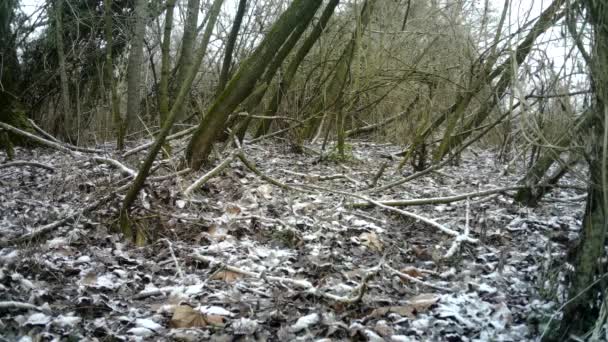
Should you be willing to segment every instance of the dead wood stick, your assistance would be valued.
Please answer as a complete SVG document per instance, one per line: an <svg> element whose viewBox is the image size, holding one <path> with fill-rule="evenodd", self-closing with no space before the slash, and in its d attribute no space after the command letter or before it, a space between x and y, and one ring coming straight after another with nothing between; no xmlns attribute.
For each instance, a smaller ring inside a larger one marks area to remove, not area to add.
<svg viewBox="0 0 608 342"><path fill-rule="evenodd" d="M503 188L491 189L478 192L467 193L459 195L443 197L412 199L399 200L377 201L385 206L396 207L400 207L431 204L442 204L465 200L469 198L483 197L498 193L514 190L517 190L523 188L523 186L512 186ZM374 206L374 204L367 202L356 202L350 205L355 208L366 208Z"/></svg>
<svg viewBox="0 0 608 342"><path fill-rule="evenodd" d="M132 149L125 152L120 156L123 158L125 158L131 155L139 152L145 150L154 144L154 141L147 143L138 146ZM173 134L166 137L165 142L180 138L189 134L193 132L197 129L197 126L194 126L187 129Z"/></svg>
<svg viewBox="0 0 608 342"><path fill-rule="evenodd" d="M135 177L137 174L137 172L118 161L114 159L104 157L100 157L96 156L91 158L98 162L108 164L115 167L124 174L125 174L131 177Z"/></svg>
<svg viewBox="0 0 608 342"><path fill-rule="evenodd" d="M188 168L186 168L170 174L160 176L150 177L147 179L150 181L160 181L176 177L192 172L192 169Z"/></svg>
<svg viewBox="0 0 608 342"><path fill-rule="evenodd" d="M378 272L381 267L381 265L374 267L367 272L361 284L355 288L353 295L348 297L336 295L322 291L307 280L273 276L263 274L244 270L240 268L226 264L211 257L206 256L196 253L192 253L193 258L210 264L217 264L223 269L249 277L253 278L266 280L295 286L303 290L307 293L331 300L347 304L355 303L361 300L365 290L366 284L372 276Z"/></svg>
<svg viewBox="0 0 608 342"><path fill-rule="evenodd" d="M44 311L48 311L43 308L29 303L13 301L0 301L0 309L20 309L27 310Z"/></svg>
<svg viewBox="0 0 608 342"><path fill-rule="evenodd" d="M230 165L230 164L235 158L235 153L231 153L230 155L214 168L198 179L184 191L184 195L189 196L192 192L200 187L210 179L214 177Z"/></svg>
<svg viewBox="0 0 608 342"><path fill-rule="evenodd" d="M376 186L378 181L382 176L388 165L388 164L386 161L382 163L379 169L374 176L371 182L371 183L370 187L372 188Z"/></svg>
<svg viewBox="0 0 608 342"><path fill-rule="evenodd" d="M399 271L385 264L383 267L387 269L387 270L403 279L406 279L412 282L435 289L450 292L448 291L452 291L448 288L426 282L415 277L409 275L405 273Z"/></svg>
<svg viewBox="0 0 608 342"><path fill-rule="evenodd" d="M28 121L33 128L39 133L48 139L52 141L65 146L70 149L81 152L90 153L94 153L103 154L107 151L96 149L92 149L73 145L62 142L49 133L45 131L36 124L32 119L28 119Z"/></svg>
<svg viewBox="0 0 608 342"><path fill-rule="evenodd" d="M344 174L323 175L313 174L309 174L301 173L283 169L282 172L298 176L307 178L314 181L322 181L340 179L345 179L355 184L359 184L359 182L352 178Z"/></svg>
<svg viewBox="0 0 608 342"><path fill-rule="evenodd" d="M244 154L240 151L235 155L240 159L243 164L253 172L264 180L276 186L284 189L289 190L304 192L312 192L305 189L301 189L290 186L262 173L256 166L256 165L247 159Z"/></svg>
<svg viewBox="0 0 608 342"><path fill-rule="evenodd" d="M469 238L470 229L469 225L470 203L469 199L467 198L466 206L465 219L465 226L463 234L460 235L455 238L451 246L444 256L443 258L446 259L452 257L460 247L461 243Z"/></svg>
<svg viewBox="0 0 608 342"><path fill-rule="evenodd" d="M0 241L0 247L12 246L41 237L64 225L78 217L86 214L96 209L100 206L110 201L117 194L128 189L130 185L129 183L114 190L112 193L105 196L80 210L61 219L33 230L16 238L10 240Z"/></svg>
<svg viewBox="0 0 608 342"><path fill-rule="evenodd" d="M342 195L349 196L361 199L381 208L394 212L407 217L413 218L417 220L428 224L438 229L444 233L448 235L456 237L462 235L456 231L446 227L432 219L427 218L411 212L406 211L385 205L377 201L367 197L353 193L350 193L333 189L329 189L316 186L308 185L301 185L305 187L323 191L331 192ZM468 237L465 241L472 243L477 243L479 240L472 238Z"/></svg>
<svg viewBox="0 0 608 342"><path fill-rule="evenodd" d="M52 172L54 172L57 170L53 167L42 163L37 162L21 161L12 161L14 162L3 163L5 164L0 164L0 169L12 167L29 166L41 168L48 170Z"/></svg>
<svg viewBox="0 0 608 342"><path fill-rule="evenodd" d="M252 115L248 114L250 113L244 112L239 112L241 113L234 114L232 115L237 116L248 117L253 119L268 120L279 120L290 121L301 122L301 120L285 116L272 116Z"/></svg>
<svg viewBox="0 0 608 342"><path fill-rule="evenodd" d="M40 137L15 127L2 122L0 122L0 127L6 130L11 132L28 138L41 144L71 155L79 155L78 153L66 147L62 144L46 139Z"/></svg>

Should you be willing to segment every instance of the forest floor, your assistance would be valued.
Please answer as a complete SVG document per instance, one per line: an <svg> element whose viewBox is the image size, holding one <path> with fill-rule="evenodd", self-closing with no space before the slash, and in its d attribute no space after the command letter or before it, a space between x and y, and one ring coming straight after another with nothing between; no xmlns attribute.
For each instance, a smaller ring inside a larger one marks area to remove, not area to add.
<svg viewBox="0 0 608 342"><path fill-rule="evenodd" d="M377 200L443 197L515 185L522 172L517 169L505 176L494 152L480 151L463 153L460 163L381 192L366 189L383 161L391 164L377 184L386 184L412 172L407 166L402 174L394 174L396 162L384 158L400 150L397 146L358 142L352 144L352 158L343 162L322 161L315 154L295 153L282 141L244 146L244 154L264 174L292 187L280 188L255 174L236 158L220 176L211 179L189 197L181 192L210 169L148 183L131 215L134 222L153 241L144 246L134 246L113 233L122 194L34 239L26 239L18 245L5 243L77 212L129 180L109 164L99 164L82 154L79 158L44 148L16 150L16 159L40 162L53 167L53 171L24 165L0 170L0 241L5 241L0 253L0 335L5 340L35 341L65 338L106 341L141 340L222 341L287 340L450 341L535 341L544 331L544 323L557 311L563 280L567 275L566 250L579 233L584 205L583 192L575 187L554 189L536 209L513 204L512 191L444 204L429 204L400 208L435 221L436 226L381 207L356 208L351 204L362 201L351 194L361 194ZM561 181L572 185L583 184L572 177ZM457 238L439 229L438 225L458 234ZM141 155L129 161L134 169ZM172 173L170 167L154 174ZM469 226L470 238L462 235Z"/></svg>

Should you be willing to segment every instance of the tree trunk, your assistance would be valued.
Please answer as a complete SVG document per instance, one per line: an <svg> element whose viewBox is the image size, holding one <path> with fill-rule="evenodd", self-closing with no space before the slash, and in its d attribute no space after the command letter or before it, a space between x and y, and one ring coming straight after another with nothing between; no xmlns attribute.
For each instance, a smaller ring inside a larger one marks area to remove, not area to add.
<svg viewBox="0 0 608 342"><path fill-rule="evenodd" d="M126 114L122 116L122 123L123 125L122 136L119 136L117 149L122 150L124 147L124 139L129 127L135 120L139 114L140 110L141 93L140 89L141 85L141 76L142 66L144 62L143 57L143 47L146 24L147 0L136 0L133 22L134 33L131 40L131 49L129 55L127 74L127 107Z"/></svg>
<svg viewBox="0 0 608 342"><path fill-rule="evenodd" d="M325 29L334 12L335 8L338 4L340 0L331 0L326 6L319 20L309 35L295 54L294 59L290 62L282 79L279 83L274 93L273 97L269 103L268 107L263 114L267 116L273 116L277 113L279 105L282 101L283 95L287 92L294 77L300 65L306 56L315 44ZM264 119L260 123L254 137L262 136L267 133L270 127L272 120L268 119Z"/></svg>
<svg viewBox="0 0 608 342"><path fill-rule="evenodd" d="M529 187L519 189L515 197L515 201L525 205L533 207L537 205L542 195L537 188L538 184L546 173L559 157L559 153L552 150L547 150L528 170L523 178L518 183ZM570 145L572 139L582 134L586 130L588 130L590 125L593 121L595 114L592 110L587 110L579 119L572 132L561 137L555 144L560 147L566 147Z"/></svg>
<svg viewBox="0 0 608 342"><path fill-rule="evenodd" d="M524 40L517 47L513 56L511 56L502 64L489 74L488 80L492 80L501 74L501 76L493 90L493 98L483 102L482 106L478 109L471 119L463 125L462 134L450 135L445 135L440 146L434 153L434 158L436 161L442 158L468 138L476 128L480 126L483 122L490 114L500 98L502 98L512 81L513 73L510 69L513 64L518 66L522 64L532 49L536 38L546 31L565 15L565 11L560 11L566 0L554 0L548 8L543 11L541 15Z"/></svg>
<svg viewBox="0 0 608 342"><path fill-rule="evenodd" d="M114 77L113 55L112 51L113 45L113 25L111 4L112 6L112 0L104 0L104 25L106 43L105 66L105 79L107 90L109 90L109 100L112 119L116 130L117 144L122 149L121 143L125 134L124 131L124 127L120 112L120 100L118 96L116 84Z"/></svg>
<svg viewBox="0 0 608 342"><path fill-rule="evenodd" d="M300 39L311 21L300 22L296 28L291 34L287 40L276 54L264 74L260 83L244 103L244 111L250 113L256 112L257 107L270 87L273 78L285 59L289 54ZM233 124L236 128L236 134L240 141L242 141L247 130L248 126L251 121L251 117L246 118L245 120L239 121L240 117L236 117L235 121L239 125ZM276 82L281 84L281 79Z"/></svg>
<svg viewBox="0 0 608 342"><path fill-rule="evenodd" d="M300 22L307 22L311 20L322 1L318 0L294 0L289 7L280 17L251 56L243 63L228 85L208 111L193 136L186 151L186 158L192 169L199 169L206 160L216 139L221 132L229 115L235 110L237 106L251 94L259 77L263 74L272 59L272 57Z"/></svg>
<svg viewBox="0 0 608 342"><path fill-rule="evenodd" d="M375 0L368 1L366 0L363 5L360 16L360 21L357 26L356 32L353 33L347 45L341 55L335 67L334 74L326 90L326 94L325 99L328 101L319 100L313 108L311 115L315 115L325 110L332 109L336 113L340 113L341 109L338 105L341 101L346 84L350 71L350 67L358 45L357 31L364 31L369 23ZM312 119L302 134L306 138L310 138L317 129L321 119ZM336 125L340 130L341 125L339 116ZM326 102L330 104L326 109Z"/></svg>
<svg viewBox="0 0 608 342"><path fill-rule="evenodd" d="M66 139L71 140L70 137L72 133L73 124L73 114L71 110L69 88L64 51L63 30L63 21L62 17L63 9L63 0L57 0L54 9L55 24L56 24L55 30L56 46L58 61L58 66L60 79L61 95L63 118L63 135Z"/></svg>
<svg viewBox="0 0 608 342"><path fill-rule="evenodd" d="M588 332L594 325L599 313L602 296L605 292L601 288L598 276L605 276L605 270L602 270L601 261L605 255L604 248L606 233L608 226L608 180L607 176L608 156L608 131L606 125L608 114L608 6L604 1L590 0L583 1L594 29L594 53L591 59L591 76L593 89L595 93L595 114L588 141L590 152L587 157L589 166L589 188L582 230L579 243L574 253L574 274L568 292L568 301L564 310L564 315L556 334L547 338L547 340L561 340L569 335L582 335Z"/></svg>
<svg viewBox="0 0 608 342"><path fill-rule="evenodd" d="M226 44L223 61L220 73L218 84L216 91L216 98L224 89L228 80L232 62L233 53L238 35L246 9L247 0L239 0L238 6L234 21L230 32Z"/></svg>
<svg viewBox="0 0 608 342"><path fill-rule="evenodd" d="M184 31L180 55L178 64L177 85L182 84L187 77L188 70L185 66L193 64L192 63L193 56L197 34L198 15L200 7L200 0L188 0L187 5L186 21L184 27ZM177 120L182 121L187 118L187 114L184 108L186 103L185 101L180 109L179 107Z"/></svg>
<svg viewBox="0 0 608 342"><path fill-rule="evenodd" d="M136 177L126 195L120 213L120 224L123 234L134 241L139 241L138 236L132 229L128 214L130 207L137 197L138 192L141 190L157 155L164 143L165 139L170 132L177 117L178 112L189 93L194 80L199 69L203 58L205 56L211 35L215 26L223 1L224 0L215 0L209 13L209 17L201 43L192 61L189 65L181 66L186 68L187 72L187 77L180 86L179 91L171 110L147 156L143 163L140 167Z"/></svg>

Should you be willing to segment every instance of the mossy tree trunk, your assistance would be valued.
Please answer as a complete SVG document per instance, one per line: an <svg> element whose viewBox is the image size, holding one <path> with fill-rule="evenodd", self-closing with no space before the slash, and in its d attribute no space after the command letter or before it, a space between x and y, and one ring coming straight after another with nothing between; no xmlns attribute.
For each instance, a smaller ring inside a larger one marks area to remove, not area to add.
<svg viewBox="0 0 608 342"><path fill-rule="evenodd" d="M515 196L515 201L524 205L532 207L536 206L545 192L538 184L549 170L554 163L559 159L559 152L555 151L551 149L547 149L534 163L527 171L525 175L518 183L528 186L519 190ZM588 130L590 125L593 121L595 114L592 110L587 110L580 118L570 134L565 134L554 144L559 147L567 147L575 137L579 137L584 131Z"/></svg>
<svg viewBox="0 0 608 342"><path fill-rule="evenodd" d="M565 11L561 11L566 0L554 0L541 14L539 18L525 38L517 47L513 54L498 67L488 75L488 79L492 80L500 75L500 78L492 90L492 98L484 101L480 108L476 110L475 115L463 125L461 134L452 135L453 131L446 131L439 147L434 153L434 159L437 161L445 156L465 141L490 115L493 109L504 95L511 84L514 72L511 68L513 64L518 66L522 64L532 49L536 38L553 26L560 19L565 15Z"/></svg>
<svg viewBox="0 0 608 342"><path fill-rule="evenodd" d="M159 115L161 128L165 123L169 115L170 108L169 99L170 60L171 35L173 27L174 11L176 0L168 0L166 4L166 11L164 28L163 33L163 39L161 45L161 78L159 84ZM164 150L167 155L171 155L171 149L169 144L165 144Z"/></svg>
<svg viewBox="0 0 608 342"><path fill-rule="evenodd" d="M319 20L296 53L293 59L287 67L282 79L278 84L274 92L273 96L263 114L267 116L274 116L277 112L284 95L289 89L299 67L303 61L322 34L334 12L340 0L330 0L326 6ZM265 119L260 121L259 125L254 136L258 137L267 133L272 122L272 119Z"/></svg>
<svg viewBox="0 0 608 342"><path fill-rule="evenodd" d="M2 85L0 88L0 121L24 130L31 130L27 117L21 106L19 99L16 94L20 93L21 89L21 82L20 67L17 55L17 51L14 40L15 36L12 31L11 26L15 19L15 9L18 2L15 0L5 0L0 2L0 56L2 56L2 62L0 65L0 81ZM13 153L13 144L24 145L32 143L27 138L4 131L0 131L0 147L5 149L9 158L12 159Z"/></svg>
<svg viewBox="0 0 608 342"><path fill-rule="evenodd" d="M120 146L125 136L123 121L120 112L120 100L118 95L116 82L114 76L113 46L114 42L113 33L112 4L112 0L104 0L104 31L106 42L105 64L104 66L106 91L109 91L109 99L111 115L116 132L117 142L117 146Z"/></svg>
<svg viewBox="0 0 608 342"><path fill-rule="evenodd" d="M181 47L178 65L177 82L178 88L181 83L182 85L187 76L188 70L186 66L191 65L194 57L193 55L197 36L198 15L200 7L200 0L188 0L187 5L186 21L184 27L184 32ZM186 105L185 101L180 109L179 107L177 121L183 121L187 116L184 108Z"/></svg>
<svg viewBox="0 0 608 342"><path fill-rule="evenodd" d="M157 155L164 143L165 139L170 132L177 117L178 112L188 95L205 54L223 2L223 0L214 0L213 4L209 12L208 19L201 43L196 52L195 56L190 64L182 66L186 68L186 78L183 83L179 85L179 92L163 125L139 170L136 177L126 195L121 208L119 221L124 236L135 241L140 241L141 234L132 229L129 217L129 210L143 186Z"/></svg>
<svg viewBox="0 0 608 342"><path fill-rule="evenodd" d="M66 139L70 140L74 123L74 116L71 109L69 88L64 49L64 43L63 36L64 32L63 27L63 0L56 0L54 9L55 30L56 48L58 61L58 65L60 80L62 109L63 113L62 117L63 121L63 135Z"/></svg>
<svg viewBox="0 0 608 342"><path fill-rule="evenodd" d="M608 5L605 1L593 0L585 0L583 3L594 29L593 54L590 67L592 77L592 86L595 93L595 114L588 142L590 152L587 156L589 167L589 174L588 195L580 241L574 253L575 259L574 263L575 271L568 292L568 301L557 333L551 336L547 340L561 340L570 335L580 336L588 332L596 323L605 291L600 285L604 284L599 277L605 275L601 261L605 254L604 244L608 227L608 179L607 175L608 157L608 131L606 124L608 117Z"/></svg>
<svg viewBox="0 0 608 342"><path fill-rule="evenodd" d="M247 5L247 0L239 0L237 10L233 24L226 43L226 46L218 83L216 91L216 96L219 96L224 89L229 78L230 70L232 66L232 58L238 35L246 9Z"/></svg>
<svg viewBox="0 0 608 342"><path fill-rule="evenodd" d="M310 115L316 115L326 110L331 110L338 114L336 125L339 129L341 126L340 120L341 107L343 92L349 77L351 64L358 47L358 31L364 31L369 23L375 0L368 1L366 0L363 5L358 21L356 30L352 34L351 38L342 53L334 69L333 75L326 89L324 99L320 99L314 107ZM303 133L304 138L310 138L317 130L321 120L320 118L310 120ZM329 106L325 108L327 103Z"/></svg>
<svg viewBox="0 0 608 342"><path fill-rule="evenodd" d="M290 53L308 27L313 17L312 15L307 21L301 21L277 53L263 75L261 81L256 87L253 93L247 99L244 103L243 110L248 113L252 113L257 112L257 108L267 91L267 90L271 88L271 83L275 75L285 59ZM243 120L239 121L237 116L238 125L235 125L236 132L236 136L242 141L249 125L251 121L251 115ZM280 84L283 81L279 79L276 82Z"/></svg>
<svg viewBox="0 0 608 342"><path fill-rule="evenodd" d="M117 148L121 151L124 147L124 139L129 127L139 114L140 110L141 94L141 78L143 61L143 47L146 24L147 0L136 0L135 7L135 12L132 20L134 32L131 41L131 49L129 54L127 74L127 107L125 115L122 116L122 123L123 129L118 131L123 134L118 137L118 141Z"/></svg>
<svg viewBox="0 0 608 342"><path fill-rule="evenodd" d="M276 53L300 22L306 22L310 20L322 2L321 0L295 0L274 24L263 40L253 53L241 66L226 88L209 109L189 143L186 153L186 158L192 169L199 169L207 159L213 144L222 131L228 117L253 91L258 79L264 72L272 60L272 56Z"/></svg>

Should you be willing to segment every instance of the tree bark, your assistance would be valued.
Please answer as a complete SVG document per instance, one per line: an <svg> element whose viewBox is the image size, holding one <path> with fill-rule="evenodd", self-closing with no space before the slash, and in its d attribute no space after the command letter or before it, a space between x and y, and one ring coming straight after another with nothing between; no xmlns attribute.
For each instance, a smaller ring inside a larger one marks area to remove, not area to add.
<svg viewBox="0 0 608 342"><path fill-rule="evenodd" d="M228 80L232 62L232 58L238 35L246 9L247 0L239 0L238 6L234 21L226 43L225 51L216 92L216 98L224 89Z"/></svg>
<svg viewBox="0 0 608 342"><path fill-rule="evenodd" d="M123 125L122 136L119 136L117 149L122 150L124 147L124 139L130 125L134 122L140 111L141 91L140 92L141 82L141 74L143 62L143 47L146 24L147 0L136 0L135 9L133 20L134 33L131 40L131 49L129 55L127 74L127 109L121 120Z"/></svg>
<svg viewBox="0 0 608 342"><path fill-rule="evenodd" d="M121 208L120 217L120 225L124 236L137 242L137 234L132 229L128 214L130 207L137 197L137 195L142 188L157 155L164 143L165 139L170 132L175 121L179 110L189 93L197 72L199 69L203 58L206 53L210 38L216 23L221 7L223 0L214 0L200 46L197 51L194 59L189 65L183 66L187 68L187 77L180 86L178 94L169 114L148 154L139 169L136 177L126 195Z"/></svg>
<svg viewBox="0 0 608 342"><path fill-rule="evenodd" d="M582 335L588 332L595 324L605 292L600 286L603 282L599 282L598 276L605 276L601 261L605 254L604 244L608 227L608 180L607 176L608 156L608 131L606 125L608 118L608 5L604 1L590 0L583 1L594 29L593 52L590 65L592 84L595 95L594 118L588 141L590 152L587 156L589 167L589 187L583 225L579 243L574 252L574 274L568 292L568 301L557 333L546 338L546 340L560 340L569 335Z"/></svg>
<svg viewBox="0 0 608 342"><path fill-rule="evenodd" d="M229 115L235 110L237 106L251 94L259 77L263 74L272 59L272 57L300 22L310 21L322 1L318 0L295 0L276 22L255 51L241 66L228 85L208 111L188 145L186 152L186 158L191 168L195 170L199 169L206 160L216 139L221 132Z"/></svg>
<svg viewBox="0 0 608 342"><path fill-rule="evenodd" d="M124 135L124 127L120 112L120 100L117 91L116 83L114 78L113 47L113 31L112 8L111 10L112 0L104 0L104 27L106 43L105 65L104 66L106 89L109 93L109 97L110 109L113 123L116 130L117 144L122 149L121 143L122 143Z"/></svg>
<svg viewBox="0 0 608 342"><path fill-rule="evenodd" d="M54 17L56 26L55 28L56 48L58 60L58 66L60 79L61 95L63 118L63 136L69 140L72 132L73 122L73 115L71 111L69 88L64 51L63 30L63 21L62 17L63 9L63 0L57 0L54 9Z"/></svg>
<svg viewBox="0 0 608 342"><path fill-rule="evenodd" d="M289 64L281 81L278 85L274 93L273 97L269 103L268 108L264 111L264 115L269 116L274 116L277 112L280 104L284 95L288 90L295 75L300 65L317 41L325 29L334 12L335 8L338 4L340 0L331 0L326 6L318 22L296 53L293 60ZM264 135L268 132L272 120L268 119L264 119L260 123L254 136L257 137Z"/></svg>

